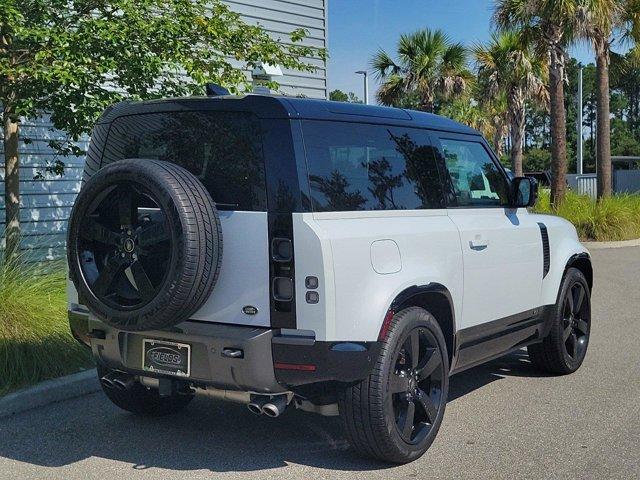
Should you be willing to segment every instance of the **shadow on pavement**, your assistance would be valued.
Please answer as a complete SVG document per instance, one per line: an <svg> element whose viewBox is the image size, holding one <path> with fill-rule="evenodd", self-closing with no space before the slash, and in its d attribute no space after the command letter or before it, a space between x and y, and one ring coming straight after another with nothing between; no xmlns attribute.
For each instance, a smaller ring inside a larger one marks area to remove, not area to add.
<svg viewBox="0 0 640 480"><path fill-rule="evenodd" d="M511 376L536 378L549 376L536 370L529 360L526 349L521 349L487 363L454 375L450 380L448 403L452 402L461 397L490 383Z"/></svg>
<svg viewBox="0 0 640 480"><path fill-rule="evenodd" d="M55 467L67 465L92 457L103 458L131 464L136 470L153 467L175 470L208 470L216 472L249 471L278 468L290 463L330 469L359 471L388 468L385 464L361 458L349 448L339 418L328 418L292 410L277 420L252 415L244 406L211 401L207 399L196 399L187 410L173 416L158 418L137 417L116 408L99 393L3 419L0 426L0 456L39 466ZM450 402L505 376L537 376L523 351L519 351L485 365L454 376L451 380Z"/></svg>

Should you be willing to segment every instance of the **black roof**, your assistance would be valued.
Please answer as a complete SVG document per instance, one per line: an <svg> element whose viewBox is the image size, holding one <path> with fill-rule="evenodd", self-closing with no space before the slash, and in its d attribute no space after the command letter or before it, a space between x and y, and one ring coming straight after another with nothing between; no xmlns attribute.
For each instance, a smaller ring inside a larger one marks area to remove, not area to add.
<svg viewBox="0 0 640 480"><path fill-rule="evenodd" d="M138 114L171 111L206 110L251 111L261 118L277 118L349 121L367 123L427 128L452 132L479 135L477 131L465 125L444 117L428 113L404 109L313 99L271 95L251 95L240 96L190 97L156 100L140 102L121 102L110 107L105 111L98 123L110 122L117 117Z"/></svg>

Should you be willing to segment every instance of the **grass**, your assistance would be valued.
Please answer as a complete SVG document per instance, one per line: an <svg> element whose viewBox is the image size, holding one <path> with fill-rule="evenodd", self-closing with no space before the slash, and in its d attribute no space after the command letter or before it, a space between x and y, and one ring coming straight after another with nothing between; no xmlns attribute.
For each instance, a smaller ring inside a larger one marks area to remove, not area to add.
<svg viewBox="0 0 640 480"><path fill-rule="evenodd" d="M92 365L90 351L78 343L71 335L67 320L66 287L66 277L63 263L54 263L44 266L29 262L25 254L13 261L0 263L0 396L13 390L33 384L43 380L77 372Z"/></svg>
<svg viewBox="0 0 640 480"><path fill-rule="evenodd" d="M585 196L579 195L573 192L568 192L564 201L555 209L551 207L549 191L541 191L538 202L534 208L534 212L552 214L560 216L570 221L576 228L581 240L608 241L628 240L640 238L640 195L616 195L596 202Z"/></svg>

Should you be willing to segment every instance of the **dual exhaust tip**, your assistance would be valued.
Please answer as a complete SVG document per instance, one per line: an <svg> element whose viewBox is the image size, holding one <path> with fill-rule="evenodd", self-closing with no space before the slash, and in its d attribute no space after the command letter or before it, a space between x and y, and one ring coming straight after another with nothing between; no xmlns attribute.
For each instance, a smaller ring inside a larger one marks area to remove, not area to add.
<svg viewBox="0 0 640 480"><path fill-rule="evenodd" d="M253 413L257 415L265 414L273 419L281 415L287 407L288 403L288 399L287 395L277 395L273 396L263 395L251 395L247 408ZM135 380L134 376L118 371L112 371L100 379L101 383L108 388L124 391L129 389L135 384Z"/></svg>
<svg viewBox="0 0 640 480"><path fill-rule="evenodd" d="M264 414L272 418L275 418L282 414L288 405L287 395L279 395L271 397L259 395L253 395L247 407L251 412L257 415Z"/></svg>
<svg viewBox="0 0 640 480"><path fill-rule="evenodd" d="M124 391L129 389L133 386L135 381L133 376L127 374L122 372L116 371L112 371L100 379L101 382L105 387Z"/></svg>

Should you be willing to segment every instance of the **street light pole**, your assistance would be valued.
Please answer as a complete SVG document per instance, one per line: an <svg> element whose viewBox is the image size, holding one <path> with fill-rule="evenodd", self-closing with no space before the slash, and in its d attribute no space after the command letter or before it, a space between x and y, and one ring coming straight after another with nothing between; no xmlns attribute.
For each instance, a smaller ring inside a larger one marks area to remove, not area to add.
<svg viewBox="0 0 640 480"><path fill-rule="evenodd" d="M369 104L368 91L368 76L367 71L363 70L359 70L354 73L363 75L364 83L364 104L367 105Z"/></svg>
<svg viewBox="0 0 640 480"><path fill-rule="evenodd" d="M577 174L579 175L583 174L583 140L582 136L583 114L583 68L582 64L579 64L578 87L578 93L577 132Z"/></svg>

